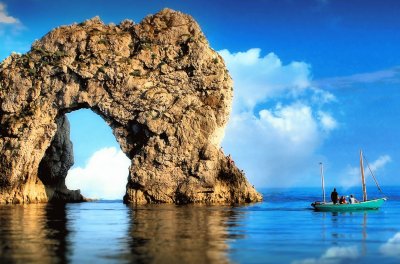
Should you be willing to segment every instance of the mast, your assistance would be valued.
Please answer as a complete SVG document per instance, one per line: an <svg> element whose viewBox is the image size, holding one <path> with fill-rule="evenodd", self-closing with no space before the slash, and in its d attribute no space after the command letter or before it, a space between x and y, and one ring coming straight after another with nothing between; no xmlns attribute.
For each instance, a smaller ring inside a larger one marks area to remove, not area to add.
<svg viewBox="0 0 400 264"><path fill-rule="evenodd" d="M361 175L362 185L363 197L363 201L367 201L366 185L365 181L364 168L363 161L363 157L362 150L360 150L360 165Z"/></svg>
<svg viewBox="0 0 400 264"><path fill-rule="evenodd" d="M323 202L326 203L325 193L324 178L323 169L323 165L321 161L320 163L320 172L321 176L322 190L323 198Z"/></svg>

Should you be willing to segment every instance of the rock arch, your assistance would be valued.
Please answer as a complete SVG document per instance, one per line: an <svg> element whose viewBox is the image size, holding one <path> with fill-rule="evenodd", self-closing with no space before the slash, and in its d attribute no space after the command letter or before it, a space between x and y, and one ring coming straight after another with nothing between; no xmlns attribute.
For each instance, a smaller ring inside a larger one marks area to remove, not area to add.
<svg viewBox="0 0 400 264"><path fill-rule="evenodd" d="M67 190L64 183L65 176L73 161L72 147L69 140L69 127L64 114L82 108L89 108L106 120L125 154L132 160L124 199L125 203L229 203L258 201L262 198L248 182L241 171L225 157L219 146L230 111L233 91L231 79L220 56L210 48L207 41L196 22L189 16L166 8L158 14L146 17L139 25L127 20L117 25L105 25L97 17L79 24L56 28L38 41L34 42L30 51L23 55L13 54L0 64L0 203L16 203L45 202L50 200L73 201L81 200L82 196L77 192Z"/></svg>

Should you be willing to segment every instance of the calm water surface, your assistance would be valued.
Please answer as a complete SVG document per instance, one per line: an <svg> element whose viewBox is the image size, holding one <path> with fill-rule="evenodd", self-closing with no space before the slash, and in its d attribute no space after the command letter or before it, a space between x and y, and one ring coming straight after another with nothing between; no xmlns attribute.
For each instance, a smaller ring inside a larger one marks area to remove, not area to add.
<svg viewBox="0 0 400 264"><path fill-rule="evenodd" d="M188 206L158 205L134 207L124 205L121 201L106 201L61 205L26 205L0 206L0 263L195 263L381 263L400 263L400 188L385 188L385 195L390 198L381 210L375 211L348 213L327 213L315 212L309 208L310 202L320 199L320 190L316 188L302 189L272 189L262 190L265 202L241 207L192 205ZM359 190L349 190L347 194L354 193L360 198Z"/></svg>

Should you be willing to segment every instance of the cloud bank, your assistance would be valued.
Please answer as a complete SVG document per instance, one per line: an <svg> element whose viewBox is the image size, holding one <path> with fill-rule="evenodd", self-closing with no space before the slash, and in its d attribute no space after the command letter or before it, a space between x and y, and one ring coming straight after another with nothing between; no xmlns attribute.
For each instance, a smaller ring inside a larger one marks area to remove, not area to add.
<svg viewBox="0 0 400 264"><path fill-rule="evenodd" d="M66 180L66 184L69 189L80 189L82 194L86 197L90 198L107 199L122 199L124 194L125 194L130 161L122 151L118 150L114 147L110 147L101 149L95 152L88 161L85 167L77 167L69 170Z"/></svg>
<svg viewBox="0 0 400 264"><path fill-rule="evenodd" d="M244 169L251 181L258 186L289 186L304 181L311 170L315 170L317 159L317 151L330 132L338 127L338 123L331 113L323 108L328 104L336 101L335 95L312 85L311 66L307 63L294 61L284 65L277 55L273 53L261 56L261 49L250 49L245 52L232 53L226 49L218 52L223 57L233 79L235 92L231 118L227 128L223 144L226 153L231 153L239 167Z"/></svg>

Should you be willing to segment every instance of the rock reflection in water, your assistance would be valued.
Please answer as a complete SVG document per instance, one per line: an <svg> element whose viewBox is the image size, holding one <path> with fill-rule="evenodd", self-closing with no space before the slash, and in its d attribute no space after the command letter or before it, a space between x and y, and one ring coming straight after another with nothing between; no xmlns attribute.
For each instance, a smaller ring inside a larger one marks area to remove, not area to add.
<svg viewBox="0 0 400 264"><path fill-rule="evenodd" d="M151 205L153 206L133 207L130 213L132 223L130 231L131 239L131 260L139 262L164 263L228 263L228 248L227 241L231 238L228 232L228 225L232 225L228 219L235 219L235 215L239 212L227 208L202 206L198 205L179 206L168 205Z"/></svg>
<svg viewBox="0 0 400 264"><path fill-rule="evenodd" d="M231 231L244 216L239 210L231 207L191 205L184 206L166 205L149 205L137 207L126 206L119 201L50 205L41 204L0 206L0 263L162 263L228 263L229 242L241 237Z"/></svg>
<svg viewBox="0 0 400 264"><path fill-rule="evenodd" d="M69 246L67 241L68 231L66 227L66 214L65 205L37 204L26 205L0 206L0 263L50 263L59 262L63 263L68 262L68 252Z"/></svg>

